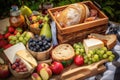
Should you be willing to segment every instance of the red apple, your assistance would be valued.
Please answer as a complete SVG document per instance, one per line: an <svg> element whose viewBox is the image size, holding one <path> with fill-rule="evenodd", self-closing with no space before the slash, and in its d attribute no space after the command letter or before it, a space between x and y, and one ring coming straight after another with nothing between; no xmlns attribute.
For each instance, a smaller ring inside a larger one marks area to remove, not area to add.
<svg viewBox="0 0 120 80"><path fill-rule="evenodd" d="M14 34L15 36L18 32L16 29L14 32Z"/></svg>
<svg viewBox="0 0 120 80"><path fill-rule="evenodd" d="M4 36L7 40L8 38L8 37L12 34L9 32L4 35Z"/></svg>
<svg viewBox="0 0 120 80"><path fill-rule="evenodd" d="M4 38L3 34L0 33L0 40Z"/></svg>
<svg viewBox="0 0 120 80"><path fill-rule="evenodd" d="M42 80L40 76L38 75L40 74L34 73L33 72L31 76L32 80Z"/></svg>
<svg viewBox="0 0 120 80"><path fill-rule="evenodd" d="M13 33L14 33L15 30L14 27L10 26L8 28L8 32Z"/></svg>
<svg viewBox="0 0 120 80"><path fill-rule="evenodd" d="M60 74L63 70L64 69L62 64L59 62L55 61L51 64L50 68L54 74Z"/></svg>
<svg viewBox="0 0 120 80"><path fill-rule="evenodd" d="M5 49L6 49L12 46L12 44L8 44L2 47L4 48Z"/></svg>
<svg viewBox="0 0 120 80"><path fill-rule="evenodd" d="M74 57L74 63L78 66L80 66L84 64L84 58L82 56L78 55Z"/></svg>
<svg viewBox="0 0 120 80"><path fill-rule="evenodd" d="M0 78L7 78L10 74L8 67L8 65L0 65Z"/></svg>
<svg viewBox="0 0 120 80"><path fill-rule="evenodd" d="M36 69L37 71L38 74L42 68L48 68L50 66L46 63L42 63L38 64Z"/></svg>
<svg viewBox="0 0 120 80"><path fill-rule="evenodd" d="M50 80L48 79L52 76L52 72L50 68L48 67L43 67L45 68L41 68L40 73L39 73L43 80Z"/></svg>
<svg viewBox="0 0 120 80"><path fill-rule="evenodd" d="M2 48L9 43L5 40L0 40L0 48Z"/></svg>

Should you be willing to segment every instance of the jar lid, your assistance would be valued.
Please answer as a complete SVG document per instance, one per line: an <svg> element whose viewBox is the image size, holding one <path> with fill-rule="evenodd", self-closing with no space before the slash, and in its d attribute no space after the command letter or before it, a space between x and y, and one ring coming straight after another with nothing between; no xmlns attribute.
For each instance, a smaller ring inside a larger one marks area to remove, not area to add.
<svg viewBox="0 0 120 80"><path fill-rule="evenodd" d="M15 11L11 11L10 14L12 16L19 16L21 13L21 11L19 10Z"/></svg>

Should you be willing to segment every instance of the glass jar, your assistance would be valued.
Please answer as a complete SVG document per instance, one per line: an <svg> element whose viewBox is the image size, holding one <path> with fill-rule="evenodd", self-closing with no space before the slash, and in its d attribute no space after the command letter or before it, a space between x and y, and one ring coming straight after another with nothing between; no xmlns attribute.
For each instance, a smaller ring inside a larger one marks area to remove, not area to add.
<svg viewBox="0 0 120 80"><path fill-rule="evenodd" d="M25 20L23 15L21 14L20 10L13 10L15 11L10 11L10 16L9 21L11 26L16 27L21 27L25 24Z"/></svg>

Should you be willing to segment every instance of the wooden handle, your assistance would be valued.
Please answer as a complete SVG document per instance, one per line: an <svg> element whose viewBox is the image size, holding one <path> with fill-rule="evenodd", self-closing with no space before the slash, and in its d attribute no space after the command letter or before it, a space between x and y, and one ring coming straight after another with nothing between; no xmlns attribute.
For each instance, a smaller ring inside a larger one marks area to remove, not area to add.
<svg viewBox="0 0 120 80"><path fill-rule="evenodd" d="M84 66L76 68L73 69L63 73L61 76L62 79L69 80L73 80L86 78L94 75L98 73L98 72L102 72L105 71L106 68L105 67L103 64L109 60L105 59L103 60L102 60L96 63L90 64L92 65Z"/></svg>
<svg viewBox="0 0 120 80"><path fill-rule="evenodd" d="M76 72L69 75L62 75L61 78L63 80L83 80L89 77L96 75L96 74L104 72L106 69L106 68L103 64L102 66L98 66L100 67L95 71L97 72L92 72L92 73L88 71L84 71L83 69L83 71L81 70L80 72Z"/></svg>

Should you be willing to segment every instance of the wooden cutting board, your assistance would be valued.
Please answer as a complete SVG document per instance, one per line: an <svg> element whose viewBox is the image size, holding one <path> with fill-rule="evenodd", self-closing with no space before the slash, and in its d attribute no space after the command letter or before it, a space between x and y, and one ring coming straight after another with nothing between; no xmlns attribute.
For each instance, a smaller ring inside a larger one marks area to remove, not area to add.
<svg viewBox="0 0 120 80"><path fill-rule="evenodd" d="M55 75L49 80L83 80L91 76L93 76L100 73L104 72L106 69L106 68L103 64L107 62L109 60L106 59L104 60L102 60L96 63L94 63L90 65L86 65L79 67L75 66L74 64L64 69L63 73L59 75Z"/></svg>

